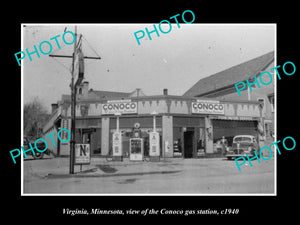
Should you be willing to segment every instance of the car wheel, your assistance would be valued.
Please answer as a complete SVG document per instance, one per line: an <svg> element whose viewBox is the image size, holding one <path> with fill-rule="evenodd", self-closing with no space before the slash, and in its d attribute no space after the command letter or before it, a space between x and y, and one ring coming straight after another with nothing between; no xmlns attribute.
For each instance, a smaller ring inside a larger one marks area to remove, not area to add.
<svg viewBox="0 0 300 225"><path fill-rule="evenodd" d="M256 152L258 157L259 158L260 158L260 154L258 149Z"/></svg>
<svg viewBox="0 0 300 225"><path fill-rule="evenodd" d="M40 152L35 152L35 155L33 155L34 160L35 159L42 159L44 155L43 151L42 153Z"/></svg>

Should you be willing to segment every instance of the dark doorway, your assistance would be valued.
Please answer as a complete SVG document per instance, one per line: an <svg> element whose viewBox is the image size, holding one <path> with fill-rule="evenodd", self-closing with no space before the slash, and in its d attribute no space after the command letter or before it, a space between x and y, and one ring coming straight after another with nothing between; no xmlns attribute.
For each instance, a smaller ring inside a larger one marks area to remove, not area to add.
<svg viewBox="0 0 300 225"><path fill-rule="evenodd" d="M188 131L184 132L184 158L192 158L193 156L193 151L194 135L194 131Z"/></svg>

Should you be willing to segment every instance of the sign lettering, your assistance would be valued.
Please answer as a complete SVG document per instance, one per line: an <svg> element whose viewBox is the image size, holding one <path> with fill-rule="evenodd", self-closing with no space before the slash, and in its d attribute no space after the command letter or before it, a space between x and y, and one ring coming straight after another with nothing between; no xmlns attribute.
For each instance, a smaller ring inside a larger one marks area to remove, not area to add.
<svg viewBox="0 0 300 225"><path fill-rule="evenodd" d="M110 102L112 103L108 103L102 104L102 115L106 115L118 113L125 114L133 114L137 113L137 102Z"/></svg>
<svg viewBox="0 0 300 225"><path fill-rule="evenodd" d="M75 164L90 164L91 159L90 148L90 144L75 144Z"/></svg>
<svg viewBox="0 0 300 225"><path fill-rule="evenodd" d="M198 100L197 100L196 102L192 102L192 106L191 104L192 109L192 113L199 114L223 114L225 113L224 108L224 104L220 103L219 102L219 101Z"/></svg>

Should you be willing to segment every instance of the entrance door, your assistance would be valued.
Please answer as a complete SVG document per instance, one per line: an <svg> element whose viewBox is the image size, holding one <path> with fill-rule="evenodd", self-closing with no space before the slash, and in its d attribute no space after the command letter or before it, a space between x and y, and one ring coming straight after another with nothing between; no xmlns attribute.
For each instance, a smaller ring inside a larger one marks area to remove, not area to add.
<svg viewBox="0 0 300 225"><path fill-rule="evenodd" d="M194 131L187 131L185 132L184 133L184 158L192 158L193 156L194 137Z"/></svg>

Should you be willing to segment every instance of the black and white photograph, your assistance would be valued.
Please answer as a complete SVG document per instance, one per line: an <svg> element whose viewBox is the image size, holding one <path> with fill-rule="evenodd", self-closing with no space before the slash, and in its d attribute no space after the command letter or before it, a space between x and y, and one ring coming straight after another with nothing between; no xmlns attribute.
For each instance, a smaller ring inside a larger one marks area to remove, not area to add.
<svg viewBox="0 0 300 225"><path fill-rule="evenodd" d="M292 219L298 215L297 196L298 151L297 146L298 111L297 96L297 5L287 2L276 3L258 2L197 2L197 6L184 6L178 2L137 2L113 2L113 7L106 2L86 2L25 3L5 6L2 15L3 61L2 84L3 152L5 156L2 163L4 206L2 211L3 219L15 223L19 217L23 223L86 224L119 223L136 222L175 223L208 223L247 222L268 223L282 219Z"/></svg>
<svg viewBox="0 0 300 225"><path fill-rule="evenodd" d="M166 20L156 24L21 24L22 42L22 51L15 55L17 64L22 64L22 119L23 153L12 152L12 159L20 157L22 166L21 195L213 195L255 195L276 196L276 138L276 79L279 72L284 76L281 68L288 74L293 73L294 63L287 63L279 69L276 65L276 24L231 24L192 23L194 12L186 10L185 17L178 17L178 23ZM293 140L286 140L289 149Z"/></svg>

